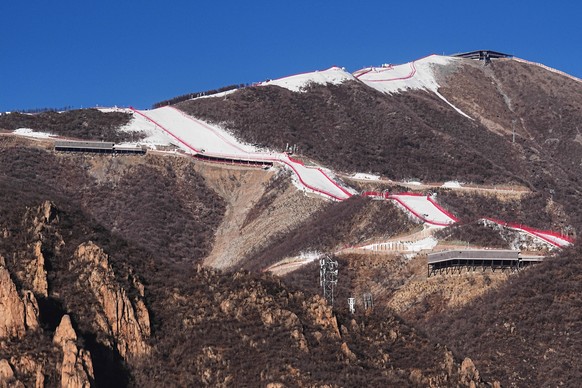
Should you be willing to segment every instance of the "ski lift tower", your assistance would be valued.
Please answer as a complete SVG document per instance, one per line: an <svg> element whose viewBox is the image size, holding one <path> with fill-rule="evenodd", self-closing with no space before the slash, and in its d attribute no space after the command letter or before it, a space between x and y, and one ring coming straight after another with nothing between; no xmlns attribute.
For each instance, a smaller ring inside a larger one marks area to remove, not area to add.
<svg viewBox="0 0 582 388"><path fill-rule="evenodd" d="M334 290L338 280L338 262L332 259L330 255L324 255L320 260L320 283L323 291L323 295L330 305L333 306L334 298Z"/></svg>

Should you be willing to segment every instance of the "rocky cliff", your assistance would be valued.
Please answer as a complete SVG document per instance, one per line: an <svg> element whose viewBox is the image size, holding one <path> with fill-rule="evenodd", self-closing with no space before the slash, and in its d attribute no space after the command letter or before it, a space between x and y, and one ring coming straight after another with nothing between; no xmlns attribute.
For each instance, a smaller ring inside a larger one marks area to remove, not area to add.
<svg viewBox="0 0 582 388"><path fill-rule="evenodd" d="M34 330L38 328L38 304L32 292L26 290L18 292L16 286L12 280L10 274L5 266L6 264L4 258L0 255L0 338L22 338L25 334L27 330Z"/></svg>
<svg viewBox="0 0 582 388"><path fill-rule="evenodd" d="M144 288L137 278L132 277L132 281L138 293L131 301L126 291L117 283L115 274L108 262L108 257L101 248L92 242L87 242L78 247L70 264L71 269L75 267L81 268L81 272L78 278L78 287L87 286L98 302L93 308L96 312L94 324L103 332L108 334L112 339L108 346L115 346L124 359L135 358L149 354L150 348L146 341L151 334L149 313L143 300L144 294Z"/></svg>
<svg viewBox="0 0 582 388"><path fill-rule="evenodd" d="M119 385L147 386L158 385L233 386L238 385L303 386L344 386L363 385L485 386L477 371L465 366L445 348L432 342L399 319L390 310L354 315L332 309L323 298L298 290L290 290L279 280L266 275L258 276L243 272L225 274L200 267L178 267L174 263L161 268L147 260L150 270L140 280L142 267L120 262L94 241L85 241L70 247L77 239L67 228L67 215L51 203L27 211L23 220L23 235L13 232L8 239L22 238L21 244L15 243L11 263L2 262L0 269L2 300L9 300L10 319L3 327L12 344L0 346L0 373L2 384L10 386L56 386L79 387ZM19 258L34 257L38 262L38 255L26 256L31 241L45 247L44 271L47 281L47 297L43 296L43 288L37 289L41 307L34 303L36 293L22 289L24 284L33 284L39 266L19 263ZM21 280L12 281L9 266L19 269ZM27 217L32 214L54 213L54 217ZM131 257L139 264L138 250Z"/></svg>
<svg viewBox="0 0 582 388"><path fill-rule="evenodd" d="M144 302L144 287L129 267L124 267L122 280L115 272L102 248L90 241L82 243L73 251L67 246L80 240L69 230L70 224L61 222L62 212L49 200L39 206L26 208L17 229L12 225L4 225L3 253L11 259L0 256L0 341L0 352L2 383L12 386L23 385L77 387L107 385L102 371L116 364L121 371L127 368L120 363L136 362L151 351L147 341L151 333L149 312ZM79 326L77 332L73 327L73 321ZM63 236L70 236L70 244ZM96 351L94 355L86 346Z"/></svg>
<svg viewBox="0 0 582 388"><path fill-rule="evenodd" d="M94 373L90 353L83 349L79 349L76 344L77 336L72 326L69 315L64 315L60 323L55 332L53 342L61 348L63 355L61 368L61 386L75 388L87 388L91 386L94 380Z"/></svg>

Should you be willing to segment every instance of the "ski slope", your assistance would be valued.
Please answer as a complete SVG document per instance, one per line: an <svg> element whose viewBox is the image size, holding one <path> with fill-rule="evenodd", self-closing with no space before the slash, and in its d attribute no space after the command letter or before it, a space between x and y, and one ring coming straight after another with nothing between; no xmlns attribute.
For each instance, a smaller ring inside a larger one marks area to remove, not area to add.
<svg viewBox="0 0 582 388"><path fill-rule="evenodd" d="M381 67L371 67L362 69L353 73L354 77L369 86L384 93L395 93L409 89L426 89L434 92L440 87L435 77L434 70L434 66L445 66L456 60L454 58L434 55L433 55L411 62L399 65L384 65Z"/></svg>
<svg viewBox="0 0 582 388"><path fill-rule="evenodd" d="M348 188L343 186L340 181L336 181L332 173L323 171L321 168L305 166L301 161L293 159L284 153L258 151L255 147L241 143L230 134L223 129L192 117L172 107L163 107L157 109L140 111L133 109L134 113L154 124L159 131L163 131L175 144L190 154L213 158L227 159L235 162L244 161L280 163L285 165L293 170L298 180L304 189L337 200L345 200L355 193Z"/></svg>
<svg viewBox="0 0 582 388"><path fill-rule="evenodd" d="M494 223L502 227L508 228L531 236L540 239L545 242L551 245L556 247L563 248L570 246L575 241L570 238L551 231L540 230L522 225L521 224L509 223L499 220L491 218L484 218L484 220Z"/></svg>
<svg viewBox="0 0 582 388"><path fill-rule="evenodd" d="M353 73L354 77L368 86L384 93L393 94L401 91L418 89L431 91L433 93L458 113L471 120L473 119L446 99L445 97L438 92L440 86L437 81L435 73L435 69L440 66L444 66L452 64L460 59L451 57L434 55L431 55L405 64L397 65L384 65L381 67L371 67L362 69Z"/></svg>
<svg viewBox="0 0 582 388"><path fill-rule="evenodd" d="M310 167L284 153L270 152L263 152L250 145L241 143L233 136L223 129L188 115L172 107L164 107L145 111L132 110L139 118L132 123L138 131L140 124L148 123L144 126L151 132L151 126L162 132L177 145L192 155L201 155L235 161L246 161L280 163L292 169L300 186L305 190L337 200L344 200L354 195L355 191L343 186L341 181L335 177L331 171L326 171L317 167ZM388 194L369 192L365 196L375 197L394 201L406 211L423 222L435 226L445 227L457 222L457 218L441 207L432 197L414 193ZM505 225L540 238L554 246L561 247L567 246L572 242L554 233L505 223Z"/></svg>
<svg viewBox="0 0 582 388"><path fill-rule="evenodd" d="M429 196L413 193L401 193L387 196L387 198L395 201L415 216L425 222L432 225L439 226L448 226L458 221L456 217L446 211L441 207Z"/></svg>

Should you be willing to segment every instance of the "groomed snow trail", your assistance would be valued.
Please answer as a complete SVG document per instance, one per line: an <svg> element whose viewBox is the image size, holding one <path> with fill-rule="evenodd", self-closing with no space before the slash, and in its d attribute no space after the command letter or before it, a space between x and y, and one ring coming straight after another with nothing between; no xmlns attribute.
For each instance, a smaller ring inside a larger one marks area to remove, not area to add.
<svg viewBox="0 0 582 388"><path fill-rule="evenodd" d="M147 122L147 134L152 133L151 127L163 134L161 138L166 137L185 151L195 156L228 160L235 162L259 162L280 163L292 169L295 175L294 183L302 189L339 201L347 199L357 192L343 185L340 180L335 178L333 172L316 167L310 167L284 153L261 151L250 145L242 143L225 130L188 115L172 107L163 107L152 110L131 110L140 118L134 120L133 126L142 127ZM332 67L326 70L304 73L261 83L257 86L275 85L297 92L303 92L311 84L338 84L348 81L357 80L379 91L391 94L410 89L421 89L431 91L458 113L469 119L473 119L451 103L438 92L439 87L434 72L435 66L446 65L458 59L448 57L432 55L401 65L387 65L362 69L351 74L338 67ZM433 197L411 193L387 194L370 192L362 195L393 201L409 214L430 225L438 227L445 227L458 222L457 218L438 205ZM500 224L541 239L555 247L565 247L573 243L571 239L550 231L544 231L500 221L493 221Z"/></svg>
<svg viewBox="0 0 582 388"><path fill-rule="evenodd" d="M560 248L564 248L570 246L574 241L574 240L566 236L561 235L552 231L541 230L533 228L523 225L514 223L510 223L495 219L491 218L484 218L484 220L494 223L503 227L515 230L521 233L527 234L533 237L540 239L549 244L556 247Z"/></svg>
<svg viewBox="0 0 582 388"><path fill-rule="evenodd" d="M294 171L298 180L305 189L336 200L344 200L355 194L337 182L332 174L324 172L321 168L307 167L302 162L289 157L286 153L266 152L260 152L251 146L240 143L231 135L221 128L190 116L172 107L164 107L156 109L140 111L133 109L135 113L147 119L170 137L175 144L190 154L213 158L219 158L242 162L246 161L280 163L286 165Z"/></svg>
<svg viewBox="0 0 582 388"><path fill-rule="evenodd" d="M431 91L432 92L458 113L471 120L472 118L454 105L438 92L439 86L434 73L434 67L447 65L457 60L456 58L434 55L429 56L405 64L397 65L385 65L381 67L372 67L359 70L353 73L354 77L368 86L382 92L391 94L406 90L422 89Z"/></svg>
<svg viewBox="0 0 582 388"><path fill-rule="evenodd" d="M258 151L255 147L242 143L223 129L190 116L172 107L163 107L158 109L141 111L132 109L135 115L140 117L135 123L148 123L150 133L152 124L155 130L162 132L177 145L190 154L231 160L235 162L266 162L283 164L292 169L295 174L299 186L308 191L339 201L347 199L357 192L343 186L340 180L336 180L332 172L323 170L317 167L307 167L301 161L294 159L285 153L267 152ZM392 200L409 214L430 225L441 227L448 226L457 222L457 218L441 207L432 197L414 193L387 194L372 192L367 192L362 195L387 200ZM541 231L523 226L519 226L498 221L493 221L539 238L556 247L564 247L571 244L571 240L550 231Z"/></svg>
<svg viewBox="0 0 582 388"><path fill-rule="evenodd" d="M428 224L438 226L448 226L458 221L456 217L446 211L435 202L431 197L414 193L401 193L389 195L387 198L395 201L415 216Z"/></svg>

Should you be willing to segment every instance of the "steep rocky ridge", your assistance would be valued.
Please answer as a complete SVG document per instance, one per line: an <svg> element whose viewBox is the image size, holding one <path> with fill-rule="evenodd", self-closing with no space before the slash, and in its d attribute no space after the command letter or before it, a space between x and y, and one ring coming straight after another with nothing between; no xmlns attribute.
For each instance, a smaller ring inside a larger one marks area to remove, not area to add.
<svg viewBox="0 0 582 388"><path fill-rule="evenodd" d="M93 243L88 242L80 245L72 254L68 244L74 245L75 240L83 237L76 233L83 230L83 224L77 223L71 226L67 214L57 208L52 202L46 201L41 206L25 209L21 222L14 226L4 223L4 229L10 232L1 241L2 253L10 257L1 268L2 290L6 290L7 303L2 303L9 309L1 315L6 320L7 336L13 338L10 346L0 349L0 358L9 359L17 376L26 382L42 380L48 384L53 384L59 381L62 386L91 386L94 380L101 384L109 382L122 383L128 366L149 352L149 346L146 342L151 333L149 314L144 302L144 288L128 263L117 263L115 272L103 251ZM39 270L38 264L31 265L27 254L32 246L36 252L43 245L44 267ZM36 289L34 293L25 289L18 292L17 288L37 285L40 271L46 288ZM54 344L62 349L62 359L56 359L51 343L51 333L56 330ZM86 348L77 343L77 335L72 327L69 315L74 319ZM16 274L16 284L11 281L9 271ZM35 293L40 300L37 304Z"/></svg>
<svg viewBox="0 0 582 388"><path fill-rule="evenodd" d="M108 346L115 346L123 359L137 358L148 354L150 349L146 341L151 334L149 313L143 300L144 294L144 287L137 278L129 274L132 284L139 293L131 301L124 289L117 284L115 275L108 262L108 257L101 248L90 241L79 246L75 251L74 258L69 265L71 270L81 267L81 273L78 277L79 286L88 285L94 296L98 301L98 305L92 307L97 311L95 322L103 332L107 333L114 342Z"/></svg>
<svg viewBox="0 0 582 388"><path fill-rule="evenodd" d="M13 345L0 349L0 359L11 360L8 365L14 376L6 369L7 380L42 381L47 384L58 382L64 386L116 385L229 385L235 382L244 385L279 383L296 386L331 384L335 386L362 384L366 382L383 385L425 385L429 386L483 384L483 380L475 374L468 374L444 347L436 345L388 311L379 310L372 315L349 316L345 311L333 311L321 297L298 290L289 290L281 281L268 276L257 277L248 273L238 272L226 275L199 267L184 267L178 262L168 261L162 265L143 257L138 249L122 250L126 261L120 261L119 255L111 256L93 242L78 244L70 256L68 245L75 240L67 214L50 203L39 206L22 213L24 229L17 233L12 227L8 240L21 239L29 242L39 229L47 241L49 233L61 236L65 246L47 260L48 297L40 311L38 336L28 354L34 367L23 368L22 351L34 337L26 334ZM42 226L24 223L28 214L49 214ZM11 249L26 248L22 242L12 240ZM75 228L86 229L87 225L74 224ZM153 325L148 318L151 310L154 318ZM48 354L42 352L44 348L53 350ZM55 345L62 351L54 352Z"/></svg>
<svg viewBox="0 0 582 388"><path fill-rule="evenodd" d="M144 371L143 381L180 385L185 383L216 386L270 384L283 384L287 386L353 386L362 384L407 386L417 384L429 386L457 385L461 380L460 364L443 346L436 346L396 317L389 310L380 310L371 315L350 316L345 311L336 313L319 297L288 289L278 280L267 277L256 278L240 272L225 275L201 269L180 289L167 290L168 299L173 301L174 307L166 322L177 335L160 338L154 349L150 363L157 364L163 358L196 360L186 372L177 365L160 373L158 368L149 368ZM482 380L473 378L473 383L482 384Z"/></svg>
<svg viewBox="0 0 582 388"><path fill-rule="evenodd" d="M16 286L12 280L9 272L6 267L5 259L0 255L0 338L22 338L27 330L34 330L38 328L38 304L32 292L26 291L18 292Z"/></svg>
<svg viewBox="0 0 582 388"><path fill-rule="evenodd" d="M89 388L94 382L94 375L92 363L89 353L83 349L78 349L76 344L77 336L72 326L69 315L64 315L60 323L55 332L53 342L62 349L63 355L61 370L61 387Z"/></svg>

